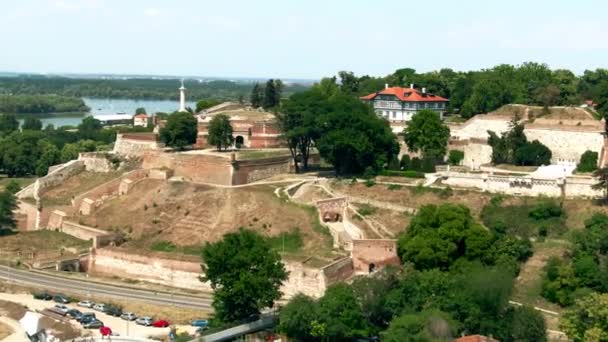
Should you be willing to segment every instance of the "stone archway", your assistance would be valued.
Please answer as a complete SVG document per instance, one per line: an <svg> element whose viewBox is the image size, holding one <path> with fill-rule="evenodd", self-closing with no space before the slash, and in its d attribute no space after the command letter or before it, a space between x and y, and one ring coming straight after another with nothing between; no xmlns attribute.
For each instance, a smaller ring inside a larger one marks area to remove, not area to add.
<svg viewBox="0 0 608 342"><path fill-rule="evenodd" d="M376 269L376 265L374 263L370 263L368 266L368 271L369 273L373 273Z"/></svg>
<svg viewBox="0 0 608 342"><path fill-rule="evenodd" d="M235 146L238 148L240 148L244 146L245 140L243 136L239 135L235 137Z"/></svg>

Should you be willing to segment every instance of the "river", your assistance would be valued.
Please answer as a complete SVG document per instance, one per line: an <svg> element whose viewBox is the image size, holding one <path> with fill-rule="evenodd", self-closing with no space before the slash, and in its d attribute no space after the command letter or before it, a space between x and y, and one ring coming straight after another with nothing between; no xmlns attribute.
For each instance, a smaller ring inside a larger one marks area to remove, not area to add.
<svg viewBox="0 0 608 342"><path fill-rule="evenodd" d="M89 115L104 114L112 114L121 113L134 114L137 108L142 107L146 109L147 113L164 112L170 113L178 109L179 105L179 101L163 100L147 100L125 99L89 98L83 98L86 105L91 109L89 113L72 113L38 114L18 115L18 119L22 122L26 116L34 115L40 119L44 126L52 123L55 127L66 126L76 126L81 122L83 118ZM195 102L187 101L186 106L193 108L196 106Z"/></svg>

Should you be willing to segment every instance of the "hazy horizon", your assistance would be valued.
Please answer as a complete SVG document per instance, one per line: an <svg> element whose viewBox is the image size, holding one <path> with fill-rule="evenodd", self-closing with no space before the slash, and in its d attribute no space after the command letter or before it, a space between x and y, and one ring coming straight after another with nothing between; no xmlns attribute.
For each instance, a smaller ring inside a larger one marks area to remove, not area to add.
<svg viewBox="0 0 608 342"><path fill-rule="evenodd" d="M547 63L552 69L567 68L580 75L585 69L608 68L608 25L602 16L608 9L608 3L598 0L586 0L565 3L543 0L533 2L518 0L502 3L468 0L458 2L439 0L432 3L416 3L384 0L369 2L361 0L324 2L317 0L303 2L271 0L253 2L238 0L224 3L183 0L177 3L158 0L136 0L127 2L115 0L25 0L0 3L0 27L4 33L0 38L3 49L0 70L11 73L125 75L260 79L271 78L316 80L346 69L360 75L384 76L399 68L410 67L420 72L449 68L460 71L479 70L503 63L518 64L528 61Z"/></svg>

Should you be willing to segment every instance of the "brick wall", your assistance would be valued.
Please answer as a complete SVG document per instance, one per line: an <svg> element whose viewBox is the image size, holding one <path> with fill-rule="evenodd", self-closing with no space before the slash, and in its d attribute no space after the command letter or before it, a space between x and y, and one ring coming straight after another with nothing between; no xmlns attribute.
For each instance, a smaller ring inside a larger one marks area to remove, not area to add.
<svg viewBox="0 0 608 342"><path fill-rule="evenodd" d="M291 160L291 156L283 156L279 157L275 157L251 160L240 160L236 162L236 167L232 179L232 184L237 185L250 183L274 176L275 175L289 172L289 164Z"/></svg>
<svg viewBox="0 0 608 342"><path fill-rule="evenodd" d="M351 258L345 257L334 262L322 268L322 269L327 285L338 282L346 280L352 276L354 271L353 264Z"/></svg>
<svg viewBox="0 0 608 342"><path fill-rule="evenodd" d="M371 269L378 270L387 265L399 265L400 261L397 255L397 251L396 240L388 239L384 240L380 239L373 239L371 240L353 240L353 245L351 254L354 270L357 273L369 273L370 269L370 265L372 265Z"/></svg>

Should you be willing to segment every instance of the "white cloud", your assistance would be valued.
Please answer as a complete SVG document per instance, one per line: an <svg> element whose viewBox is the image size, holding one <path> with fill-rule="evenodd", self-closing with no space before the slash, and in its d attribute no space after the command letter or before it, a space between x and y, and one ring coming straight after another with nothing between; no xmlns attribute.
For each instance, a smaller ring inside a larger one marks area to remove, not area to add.
<svg viewBox="0 0 608 342"><path fill-rule="evenodd" d="M144 15L151 17L155 17L162 13L161 12L158 8L148 8L144 10Z"/></svg>

